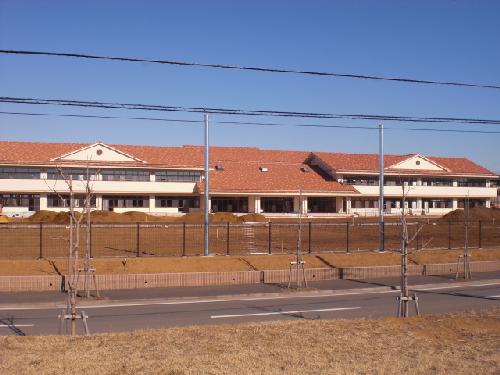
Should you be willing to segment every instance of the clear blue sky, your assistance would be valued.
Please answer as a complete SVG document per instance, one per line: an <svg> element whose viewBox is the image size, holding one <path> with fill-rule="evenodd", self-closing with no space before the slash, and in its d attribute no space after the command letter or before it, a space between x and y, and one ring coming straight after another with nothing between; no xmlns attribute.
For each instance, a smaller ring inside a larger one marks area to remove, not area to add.
<svg viewBox="0 0 500 375"><path fill-rule="evenodd" d="M217 63L269 66L455 81L500 84L500 1L181 1L0 1L0 48L76 52ZM0 96L56 98L153 104L346 113L494 118L500 120L500 90L413 85L335 78L327 78L138 64L0 55ZM126 120L103 120L53 117L0 116L0 139L19 140L93 142L163 145L202 144L203 132L199 125L184 125ZM211 134L213 144L255 146L265 148L349 152L377 152L376 132L358 130L250 127L214 125ZM500 173L500 135L483 135L386 131L386 152L395 153L419 152L427 155L464 156ZM126 117L137 116L200 119L201 115L174 113L170 114L2 104L0 110L64 113L107 114ZM349 125L378 125L367 121L317 121L313 123ZM312 123L301 119L272 119L286 123ZM500 126L483 127L477 129L500 130ZM227 116L218 115L213 120L229 120Z"/></svg>

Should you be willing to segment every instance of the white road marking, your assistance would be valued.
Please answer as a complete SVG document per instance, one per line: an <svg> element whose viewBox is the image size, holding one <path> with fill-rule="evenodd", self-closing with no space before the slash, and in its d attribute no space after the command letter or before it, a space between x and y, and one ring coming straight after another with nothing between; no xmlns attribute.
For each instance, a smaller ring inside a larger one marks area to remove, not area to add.
<svg viewBox="0 0 500 375"><path fill-rule="evenodd" d="M480 287L496 285L500 285L500 282L496 282L494 283L474 284L462 285L444 286L440 287L424 288L413 289L413 290L419 291L426 291L433 290L446 289L459 288L476 287ZM412 289L411 286L410 285L410 289Z"/></svg>
<svg viewBox="0 0 500 375"><path fill-rule="evenodd" d="M280 315L295 314L299 313L316 312L327 312L334 311L349 310L358 309L361 307L346 307L342 308L331 308L325 309L303 310L282 311L272 312L254 313L246 314L242 314L220 315L214 315L210 316L211 319L228 318L242 317L253 316L261 316Z"/></svg>
<svg viewBox="0 0 500 375"><path fill-rule="evenodd" d="M26 327L32 327L35 325L33 324L16 324L6 325L2 324L1 326L0 324L0 328L9 328Z"/></svg>

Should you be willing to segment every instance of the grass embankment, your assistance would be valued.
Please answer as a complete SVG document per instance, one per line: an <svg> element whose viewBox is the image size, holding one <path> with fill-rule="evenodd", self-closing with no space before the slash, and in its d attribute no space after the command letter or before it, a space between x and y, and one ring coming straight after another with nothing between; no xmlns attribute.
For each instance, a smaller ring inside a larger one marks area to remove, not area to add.
<svg viewBox="0 0 500 375"><path fill-rule="evenodd" d="M4 374L46 374L61 373L84 374L123 374L152 373L176 375L201 374L440 374L500 374L500 308L484 311L445 315L429 315L405 319L389 318L377 320L360 319L354 320L308 320L179 328L135 331L130 333L104 334L87 337L46 336L42 337L0 337L0 372Z"/></svg>
<svg viewBox="0 0 500 375"><path fill-rule="evenodd" d="M98 274L125 274L179 272L214 272L260 270L288 269L290 261L294 259L293 255L253 255L249 256L179 257L109 258L101 258L93 259L92 264L96 267ZM400 265L400 254L390 252L379 254L374 252L350 253L305 254L304 258L306 268L351 267L394 265ZM66 274L67 260L63 259L44 259L40 260L0 260L0 275L55 275L59 273ZM463 254L463 250L437 250L433 251L421 251L410 255L410 263L415 264L446 263L456 262L459 255ZM476 249L471 251L473 261L500 260L500 249L480 250Z"/></svg>

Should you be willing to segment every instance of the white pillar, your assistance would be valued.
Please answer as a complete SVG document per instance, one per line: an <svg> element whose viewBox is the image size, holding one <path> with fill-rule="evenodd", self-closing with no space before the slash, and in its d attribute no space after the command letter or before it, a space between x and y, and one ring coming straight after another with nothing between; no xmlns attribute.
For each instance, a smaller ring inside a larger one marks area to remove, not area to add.
<svg viewBox="0 0 500 375"><path fill-rule="evenodd" d="M155 196L149 196L149 211L152 212L156 211L156 207Z"/></svg>
<svg viewBox="0 0 500 375"><path fill-rule="evenodd" d="M255 196L254 199L254 213L261 213L261 203L260 198L259 196Z"/></svg>
<svg viewBox="0 0 500 375"><path fill-rule="evenodd" d="M345 213L348 214L351 212L351 197L346 197L346 202Z"/></svg>
<svg viewBox="0 0 500 375"><path fill-rule="evenodd" d="M294 196L293 199L293 212L299 212L300 208L300 197L298 196Z"/></svg>
<svg viewBox="0 0 500 375"><path fill-rule="evenodd" d="M490 199L486 199L485 202L485 206L486 208L490 208L491 206L491 201Z"/></svg>
<svg viewBox="0 0 500 375"><path fill-rule="evenodd" d="M40 210L46 210L47 208L47 194L40 194L40 203L39 201L40 206Z"/></svg>
<svg viewBox="0 0 500 375"><path fill-rule="evenodd" d="M452 209L454 210L458 208L458 200L459 199L455 198L453 199L452 200Z"/></svg>
<svg viewBox="0 0 500 375"><path fill-rule="evenodd" d="M101 210L103 209L102 200L102 195L96 195L96 208L97 210Z"/></svg>
<svg viewBox="0 0 500 375"><path fill-rule="evenodd" d="M302 214L307 215L308 213L308 198L303 196L302 199Z"/></svg>

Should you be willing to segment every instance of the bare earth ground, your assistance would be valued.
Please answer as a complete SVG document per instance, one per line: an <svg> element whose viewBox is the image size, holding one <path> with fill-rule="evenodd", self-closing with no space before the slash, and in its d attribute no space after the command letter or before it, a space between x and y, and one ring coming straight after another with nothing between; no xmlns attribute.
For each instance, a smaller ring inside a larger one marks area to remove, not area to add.
<svg viewBox="0 0 500 375"><path fill-rule="evenodd" d="M93 259L92 263L100 274L151 273L176 272L213 272L259 270L280 269L287 269L293 257L292 255L274 255L224 256L202 257L197 256L176 258L172 257L115 258L103 258ZM400 253L390 252L380 254L375 252L349 253L308 254L304 256L307 268L347 267L390 265L400 265ZM0 260L0 275L54 275L66 272L67 261L63 259L54 259L30 260L22 259L20 260ZM464 250L434 250L430 251L418 251L410 256L410 261L414 264L445 263L456 262L458 256L462 254ZM475 249L471 251L473 261L500 260L500 249L491 249L483 250Z"/></svg>
<svg viewBox="0 0 500 375"><path fill-rule="evenodd" d="M125 374L152 373L176 375L201 374L440 374L500 374L500 308L484 311L445 315L429 315L405 319L389 318L377 320L364 319L350 320L307 320L179 328L137 331L128 333L94 335L89 337L42 336L36 337L0 337L0 373L5 374L54 374L58 373L91 374Z"/></svg>

